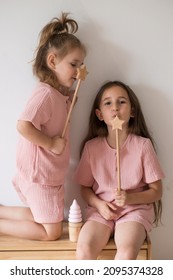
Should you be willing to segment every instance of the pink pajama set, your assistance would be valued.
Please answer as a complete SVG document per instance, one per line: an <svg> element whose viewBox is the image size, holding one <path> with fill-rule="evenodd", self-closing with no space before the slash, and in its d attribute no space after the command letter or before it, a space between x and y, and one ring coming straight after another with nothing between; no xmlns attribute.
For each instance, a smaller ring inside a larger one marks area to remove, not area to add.
<svg viewBox="0 0 173 280"><path fill-rule="evenodd" d="M17 149L17 173L13 181L15 188L23 202L30 208L35 221L39 223L56 223L63 220L64 214L64 182L69 162L69 130L68 128L65 137L67 141L65 149L61 155L57 155L52 152L32 143L20 135L19 136L19 141ZM61 136L67 116L69 105L69 97L63 95L48 84L39 82L28 102L24 111L20 116L19 120L29 121L39 130L46 135L50 137Z"/></svg>
<svg viewBox="0 0 173 280"><path fill-rule="evenodd" d="M81 185L92 188L96 195L101 199L109 202L114 203L114 191L117 187L116 160L116 150L109 146L105 137L97 137L86 142L75 176L75 181ZM164 174L161 168L152 144L149 139L131 134L130 133L120 150L121 180L121 188L128 192L135 192L144 191L148 188L148 184L163 178ZM97 221L106 225L113 229L117 224L129 221L135 221L141 223L147 231L151 231L154 215L153 204L135 204L133 205L127 205L123 207L117 207L116 213L119 215L115 220L105 220L97 211L94 207L87 206L86 211L86 220L90 220Z"/></svg>

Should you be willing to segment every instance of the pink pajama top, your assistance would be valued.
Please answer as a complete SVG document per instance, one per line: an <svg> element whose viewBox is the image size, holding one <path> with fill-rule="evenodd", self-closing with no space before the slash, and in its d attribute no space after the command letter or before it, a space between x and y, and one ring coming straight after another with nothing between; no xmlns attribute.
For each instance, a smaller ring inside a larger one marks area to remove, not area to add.
<svg viewBox="0 0 173 280"><path fill-rule="evenodd" d="M67 141L65 149L61 155L57 155L52 152L32 143L20 135L19 140L17 151L17 169L18 173L28 181L42 184L55 186L64 184L64 179L66 174L69 161L69 134L68 129L65 137ZM23 120L31 122L37 129L41 131L46 135L52 137L57 136L57 135L61 136L67 116L69 105L69 97L63 95L55 89L49 85L45 83L40 82L34 91L26 106L24 112L20 115L19 120Z"/></svg>
<svg viewBox="0 0 173 280"><path fill-rule="evenodd" d="M100 199L110 202L114 202L114 191L117 187L116 155L116 150L109 146L105 137L101 138L97 137L86 143L78 166L76 171L75 178L78 184L88 187L91 187L95 193ZM163 178L164 176L152 144L149 139L131 134L130 133L120 150L121 188L129 192L134 192L143 191L148 188L148 184ZM127 205L122 209L118 209L124 214L140 207L140 205ZM149 205L142 205L143 208L148 208Z"/></svg>

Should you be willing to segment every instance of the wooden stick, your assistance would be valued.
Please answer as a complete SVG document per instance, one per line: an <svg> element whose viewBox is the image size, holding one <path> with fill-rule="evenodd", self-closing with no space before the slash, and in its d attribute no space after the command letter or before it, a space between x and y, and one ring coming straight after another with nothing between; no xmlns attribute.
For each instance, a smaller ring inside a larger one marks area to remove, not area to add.
<svg viewBox="0 0 173 280"><path fill-rule="evenodd" d="M119 193L121 190L121 180L120 163L120 157L119 140L119 130L122 130L122 125L124 122L124 121L119 119L117 115L113 120L112 123L112 127L113 131L115 128L116 132L116 147L117 155L116 159L117 171L117 180L118 184L117 189Z"/></svg>
<svg viewBox="0 0 173 280"><path fill-rule="evenodd" d="M120 130L116 129L116 142L117 158L117 178L118 184L117 189L119 193L121 190L121 181L120 166L120 158L119 143L119 131Z"/></svg>
<svg viewBox="0 0 173 280"><path fill-rule="evenodd" d="M82 65L82 67L77 69L78 72L77 75L78 82L74 93L72 101L67 117L64 127L62 134L62 138L64 138L67 127L68 124L70 119L73 108L76 100L78 91L81 83L81 80L84 80L87 74L86 67L85 65Z"/></svg>
<svg viewBox="0 0 173 280"><path fill-rule="evenodd" d="M80 86L81 80L78 80L78 81L74 94L70 108L68 113L66 121L64 127L62 134L62 137L63 139L67 128L67 126L71 116L72 110L74 106L76 99L78 91Z"/></svg>

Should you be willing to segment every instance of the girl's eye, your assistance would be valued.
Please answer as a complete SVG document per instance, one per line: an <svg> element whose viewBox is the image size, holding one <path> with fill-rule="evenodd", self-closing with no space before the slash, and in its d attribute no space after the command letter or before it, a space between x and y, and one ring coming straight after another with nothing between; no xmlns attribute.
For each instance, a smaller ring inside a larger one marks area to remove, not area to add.
<svg viewBox="0 0 173 280"><path fill-rule="evenodd" d="M74 67L78 66L74 63L71 63L72 68L73 67Z"/></svg>
<svg viewBox="0 0 173 280"><path fill-rule="evenodd" d="M112 102L108 101L103 104L105 105L110 105L111 103Z"/></svg>
<svg viewBox="0 0 173 280"><path fill-rule="evenodd" d="M127 102L124 100L119 100L119 104L125 104Z"/></svg>

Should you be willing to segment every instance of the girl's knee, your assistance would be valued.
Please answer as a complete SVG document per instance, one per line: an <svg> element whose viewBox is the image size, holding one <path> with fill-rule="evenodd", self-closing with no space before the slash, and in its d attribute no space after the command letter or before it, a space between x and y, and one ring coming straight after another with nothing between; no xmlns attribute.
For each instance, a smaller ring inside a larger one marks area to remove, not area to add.
<svg viewBox="0 0 173 280"><path fill-rule="evenodd" d="M46 233L44 240L47 241L53 241L57 240L61 237L62 233L58 232L59 233L54 232L56 233Z"/></svg>
<svg viewBox="0 0 173 280"><path fill-rule="evenodd" d="M93 251L90 245L89 245L85 243L86 244L78 244L76 250L76 259L79 260L87 260L96 259L96 256L94 256Z"/></svg>
<svg viewBox="0 0 173 280"><path fill-rule="evenodd" d="M60 238L62 234L62 223L59 223L55 224L45 224L43 225L45 230L45 234L43 238L43 240L48 241L54 241Z"/></svg>
<svg viewBox="0 0 173 280"><path fill-rule="evenodd" d="M117 250L116 259L121 260L135 260L137 257L138 252L136 251L134 247L124 247L120 248Z"/></svg>

